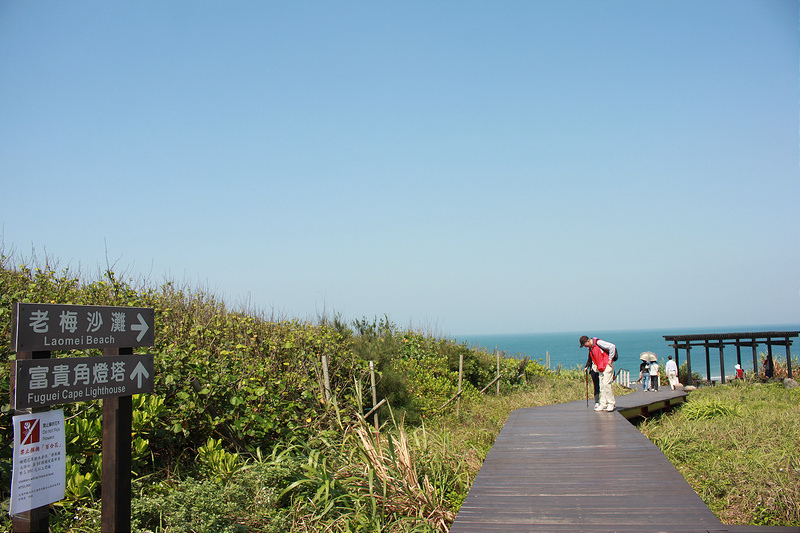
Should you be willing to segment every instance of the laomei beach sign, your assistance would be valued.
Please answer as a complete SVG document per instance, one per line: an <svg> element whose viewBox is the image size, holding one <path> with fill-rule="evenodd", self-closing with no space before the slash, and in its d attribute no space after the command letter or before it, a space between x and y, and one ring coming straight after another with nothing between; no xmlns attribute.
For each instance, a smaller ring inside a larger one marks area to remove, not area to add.
<svg viewBox="0 0 800 533"><path fill-rule="evenodd" d="M12 335L12 350L19 352L97 349L119 347L137 347L154 345L154 309L148 308L72 305L33 303L17 303L14 308Z"/></svg>

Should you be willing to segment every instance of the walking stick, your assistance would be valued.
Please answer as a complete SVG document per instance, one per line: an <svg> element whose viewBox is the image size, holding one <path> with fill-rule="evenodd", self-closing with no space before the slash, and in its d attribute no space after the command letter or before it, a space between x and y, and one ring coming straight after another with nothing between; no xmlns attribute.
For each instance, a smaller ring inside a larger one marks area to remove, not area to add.
<svg viewBox="0 0 800 533"><path fill-rule="evenodd" d="M587 408L589 407L588 394L588 370L586 370L585 373L586 393L586 400Z"/></svg>

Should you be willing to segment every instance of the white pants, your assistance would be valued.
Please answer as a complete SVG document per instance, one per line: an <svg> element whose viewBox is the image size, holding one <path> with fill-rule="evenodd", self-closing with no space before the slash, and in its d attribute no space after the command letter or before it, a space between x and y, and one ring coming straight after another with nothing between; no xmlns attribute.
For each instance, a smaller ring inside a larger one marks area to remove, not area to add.
<svg viewBox="0 0 800 533"><path fill-rule="evenodd" d="M668 379L670 384L673 389L677 386L679 385L679 383L677 375L673 372L669 372L668 375Z"/></svg>
<svg viewBox="0 0 800 533"><path fill-rule="evenodd" d="M609 362L604 371L600 375L600 408L603 409L608 406L615 407L615 399L612 387L612 385L614 378L614 363L610 361Z"/></svg>

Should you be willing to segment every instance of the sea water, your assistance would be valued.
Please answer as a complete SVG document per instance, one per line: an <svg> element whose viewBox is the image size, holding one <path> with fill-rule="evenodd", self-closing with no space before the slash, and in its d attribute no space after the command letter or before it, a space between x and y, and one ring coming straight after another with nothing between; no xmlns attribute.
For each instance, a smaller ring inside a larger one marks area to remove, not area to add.
<svg viewBox="0 0 800 533"><path fill-rule="evenodd" d="M465 335L456 337L457 342L465 342L471 346L492 351L496 349L505 353L506 357L522 358L527 357L546 365L548 354L551 368L582 368L588 359L588 349L579 346L579 338L583 335L600 338L616 345L620 355L615 368L629 371L632 380L638 379L640 354L645 351L654 352L662 369L666 366L667 356L676 354L673 348L663 335L685 335L718 333L784 331L800 331L798 324L796 325L742 326L722 328L688 328L554 333L487 335ZM715 348L710 349L709 368L706 368L705 351L704 347L692 347L692 372L705 377L710 374L711 379L721 379L719 350ZM723 349L726 378L735 375L734 366L737 362L736 347L731 345ZM753 371L752 347L741 347L742 368L747 372ZM772 346L773 358L777 361L785 362L786 352L785 346ZM767 351L767 346L762 344L757 347L757 361L760 366ZM791 350L792 359L797 359L799 339L795 338ZM681 365L685 363L686 350L678 350L678 360Z"/></svg>

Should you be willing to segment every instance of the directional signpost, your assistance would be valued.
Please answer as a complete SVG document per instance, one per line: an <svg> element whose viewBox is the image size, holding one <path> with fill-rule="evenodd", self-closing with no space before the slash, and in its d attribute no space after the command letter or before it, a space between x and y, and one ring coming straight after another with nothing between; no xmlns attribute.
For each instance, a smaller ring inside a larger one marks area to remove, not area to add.
<svg viewBox="0 0 800 533"><path fill-rule="evenodd" d="M133 355L133 347L154 346L154 308L144 308L28 303L17 303L13 309L12 324L12 349L18 353L11 369L11 405L19 414L47 411L50 405L103 399L103 445L101 530L105 532L130 531L132 394L153 392L154 365L153 354ZM18 532L48 531L49 525L47 505L13 515L13 531ZM51 358L51 351L101 349L104 356Z"/></svg>
<svg viewBox="0 0 800 533"><path fill-rule="evenodd" d="M15 375L14 405L16 409L34 408L80 401L86 401L153 392L153 354L145 355L126 355L78 358L32 359L14 361Z"/></svg>
<svg viewBox="0 0 800 533"><path fill-rule="evenodd" d="M30 352L44 350L59 350L150 346L154 345L154 308L144 308L71 305L51 304L17 303L13 318L12 349L17 352Z"/></svg>

